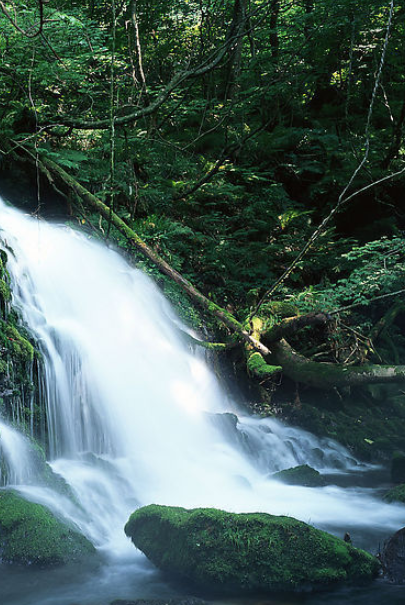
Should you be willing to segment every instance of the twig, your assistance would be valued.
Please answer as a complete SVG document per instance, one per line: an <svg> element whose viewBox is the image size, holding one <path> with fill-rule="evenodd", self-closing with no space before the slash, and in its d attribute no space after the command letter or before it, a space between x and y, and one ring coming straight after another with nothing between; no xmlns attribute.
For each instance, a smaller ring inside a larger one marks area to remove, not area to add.
<svg viewBox="0 0 405 605"><path fill-rule="evenodd" d="M390 9L380 63L376 76L372 95L368 112L365 133L366 140L364 156L341 193L335 206L312 234L310 238L296 257L278 280L266 291L257 304L250 316L250 320L258 312L265 299L272 295L278 288L289 276L302 258L324 230L326 226L329 222L341 208L345 204L353 198L379 184L395 177L405 172L405 168L397 172L372 183L358 190L347 197L344 197L357 175L363 167L367 160L369 152L370 140L370 128L374 104L384 64L391 29L394 5L394 0L391 0Z"/></svg>
<svg viewBox="0 0 405 605"><path fill-rule="evenodd" d="M373 302L391 297L401 294L405 293L405 289L401 289L394 292L381 295L375 297L371 299L361 302L352 304L338 309L330 312L329 311L328 315L332 316L360 306L365 306Z"/></svg>
<svg viewBox="0 0 405 605"><path fill-rule="evenodd" d="M0 0L0 9L7 18L10 21L14 28L28 38L34 38L42 34L44 21L43 8L43 0L39 0L40 21L37 27L37 31L32 34L29 33L29 30L24 30L20 27L15 19L13 19L4 3ZM31 28L35 26L31 26Z"/></svg>

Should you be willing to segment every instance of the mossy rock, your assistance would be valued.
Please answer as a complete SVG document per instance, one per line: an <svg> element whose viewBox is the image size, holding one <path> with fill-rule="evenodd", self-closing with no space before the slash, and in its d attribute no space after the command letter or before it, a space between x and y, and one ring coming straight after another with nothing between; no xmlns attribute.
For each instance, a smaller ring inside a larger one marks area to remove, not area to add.
<svg viewBox="0 0 405 605"><path fill-rule="evenodd" d="M7 325L4 332L11 346L12 353L21 361L32 361L34 356L34 348L28 340L22 336L15 326Z"/></svg>
<svg viewBox="0 0 405 605"><path fill-rule="evenodd" d="M26 500L16 492L7 490L0 490L0 548L1 558L4 562L28 565L32 564L43 567L53 567L91 555L95 552L94 546L82 535L55 517L46 507Z"/></svg>
<svg viewBox="0 0 405 605"><path fill-rule="evenodd" d="M33 438L22 434L24 437L30 462L29 483L32 484L45 486L68 497L75 502L75 497L72 490L63 477L54 471L47 461L43 447ZM11 469L8 463L7 459L2 450L2 437L0 432L0 458L1 480L1 485L6 486L11 483L13 483L13 479L9 475Z"/></svg>
<svg viewBox="0 0 405 605"><path fill-rule="evenodd" d="M405 504L405 484L401 484L390 490L385 494L383 498L386 502L390 503L395 502L400 502Z"/></svg>
<svg viewBox="0 0 405 605"><path fill-rule="evenodd" d="M69 498L72 502L76 502L76 498L72 489L65 479L59 474L55 472L47 461L44 449L34 438L30 438L30 456L34 466L37 470L37 474L34 480L34 483L43 485Z"/></svg>
<svg viewBox="0 0 405 605"><path fill-rule="evenodd" d="M380 565L377 559L364 551L357 549L337 538L293 518L259 513L236 514L214 509L201 509L187 510L183 508L155 505L150 505L134 511L125 527L125 532L156 566L178 578L185 580L209 594L227 594L231 595L279 592L291 592L332 587L341 582L370 580L378 574Z"/></svg>
<svg viewBox="0 0 405 605"><path fill-rule="evenodd" d="M306 464L277 472L272 475L272 478L287 484L290 485L298 485L310 487L316 487L325 486L326 484L325 480L319 472Z"/></svg>

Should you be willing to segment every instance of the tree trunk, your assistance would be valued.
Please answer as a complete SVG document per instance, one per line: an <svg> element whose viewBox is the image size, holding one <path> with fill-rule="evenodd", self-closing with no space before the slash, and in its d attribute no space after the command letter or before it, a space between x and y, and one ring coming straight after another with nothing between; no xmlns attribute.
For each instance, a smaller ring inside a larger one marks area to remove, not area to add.
<svg viewBox="0 0 405 605"><path fill-rule="evenodd" d="M225 99L233 99L236 93L238 86L241 64L243 41L243 35L246 25L247 0L236 0L235 4L233 20L235 24L235 28L238 35L233 52L230 59L228 71L227 84L225 94Z"/></svg>
<svg viewBox="0 0 405 605"><path fill-rule="evenodd" d="M309 314L290 317L281 320L262 334L263 340L267 343L275 342L294 334L306 326L318 326L325 325L330 320L329 316L323 313L309 313Z"/></svg>
<svg viewBox="0 0 405 605"><path fill-rule="evenodd" d="M370 364L359 366L350 366L325 362L314 362L295 352L284 339L277 343L272 348L274 361L283 367L283 374L295 381L317 388L329 389L337 387L344 387L359 386L376 383L405 383L405 365L378 365Z"/></svg>
<svg viewBox="0 0 405 605"><path fill-rule="evenodd" d="M279 55L279 48L278 25L278 20L280 9L280 0L273 0L271 8L270 23L270 40L271 54L273 59L277 60Z"/></svg>

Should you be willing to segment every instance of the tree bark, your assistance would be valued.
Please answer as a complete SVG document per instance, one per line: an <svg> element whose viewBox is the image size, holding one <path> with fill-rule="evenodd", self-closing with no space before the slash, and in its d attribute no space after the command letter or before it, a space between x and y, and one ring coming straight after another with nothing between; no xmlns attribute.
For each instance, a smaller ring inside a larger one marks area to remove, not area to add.
<svg viewBox="0 0 405 605"><path fill-rule="evenodd" d="M307 326L316 326L325 325L329 320L329 315L322 313L310 313L306 315L299 315L284 319L265 331L262 335L264 342L269 343L275 342L287 337L297 332Z"/></svg>
<svg viewBox="0 0 405 605"><path fill-rule="evenodd" d="M273 0L271 7L270 24L270 40L271 54L273 59L277 60L279 55L279 48L278 25L278 19L280 11L280 0Z"/></svg>
<svg viewBox="0 0 405 605"><path fill-rule="evenodd" d="M137 0L131 0L130 8L131 20L133 30L134 34L134 40L136 56L137 61L140 80L145 93L147 93L146 79L143 66L142 51L141 47L139 30L137 8Z"/></svg>
<svg viewBox="0 0 405 605"><path fill-rule="evenodd" d="M247 0L236 0L234 10L234 15L233 19L236 28L240 35L236 41L235 47L231 55L228 72L227 85L225 94L225 98L230 100L234 98L238 85L241 64L243 41L243 33L245 28L247 8Z"/></svg>

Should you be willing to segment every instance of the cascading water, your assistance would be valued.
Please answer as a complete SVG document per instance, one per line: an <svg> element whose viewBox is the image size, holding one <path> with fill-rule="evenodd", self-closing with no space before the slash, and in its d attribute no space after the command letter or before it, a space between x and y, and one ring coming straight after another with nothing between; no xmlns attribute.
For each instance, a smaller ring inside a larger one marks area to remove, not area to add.
<svg viewBox="0 0 405 605"><path fill-rule="evenodd" d="M271 472L307 462L321 471L354 470L357 464L344 448L329 440L320 440L305 432L284 426L276 421L231 416L225 412L239 413L236 407L228 400L205 364L183 341L177 318L152 281L139 271L132 268L114 251L67 227L54 225L24 215L0 202L0 235L9 252L8 269L11 274L13 301L40 346L44 359L48 434L51 466L68 484L75 497L73 502L49 488L27 481L27 474L19 470L27 458L24 438L6 424L0 424L0 444L9 468L8 478L29 498L47 505L72 521L101 549L109 553L134 556L135 550L123 533L123 527L129 515L137 506L149 503L172 504L188 507L213 506L235 511L259 510L293 516L336 531L366 526L389 533L403 525L402 508L378 503L369 492L359 489L342 489L335 486L315 489L287 486L270 479Z"/></svg>
<svg viewBox="0 0 405 605"><path fill-rule="evenodd" d="M33 480L37 475L37 469L33 458L31 445L28 439L19 432L8 425L7 423L0 421L0 458L1 462L0 473L0 485L15 484L31 484Z"/></svg>

